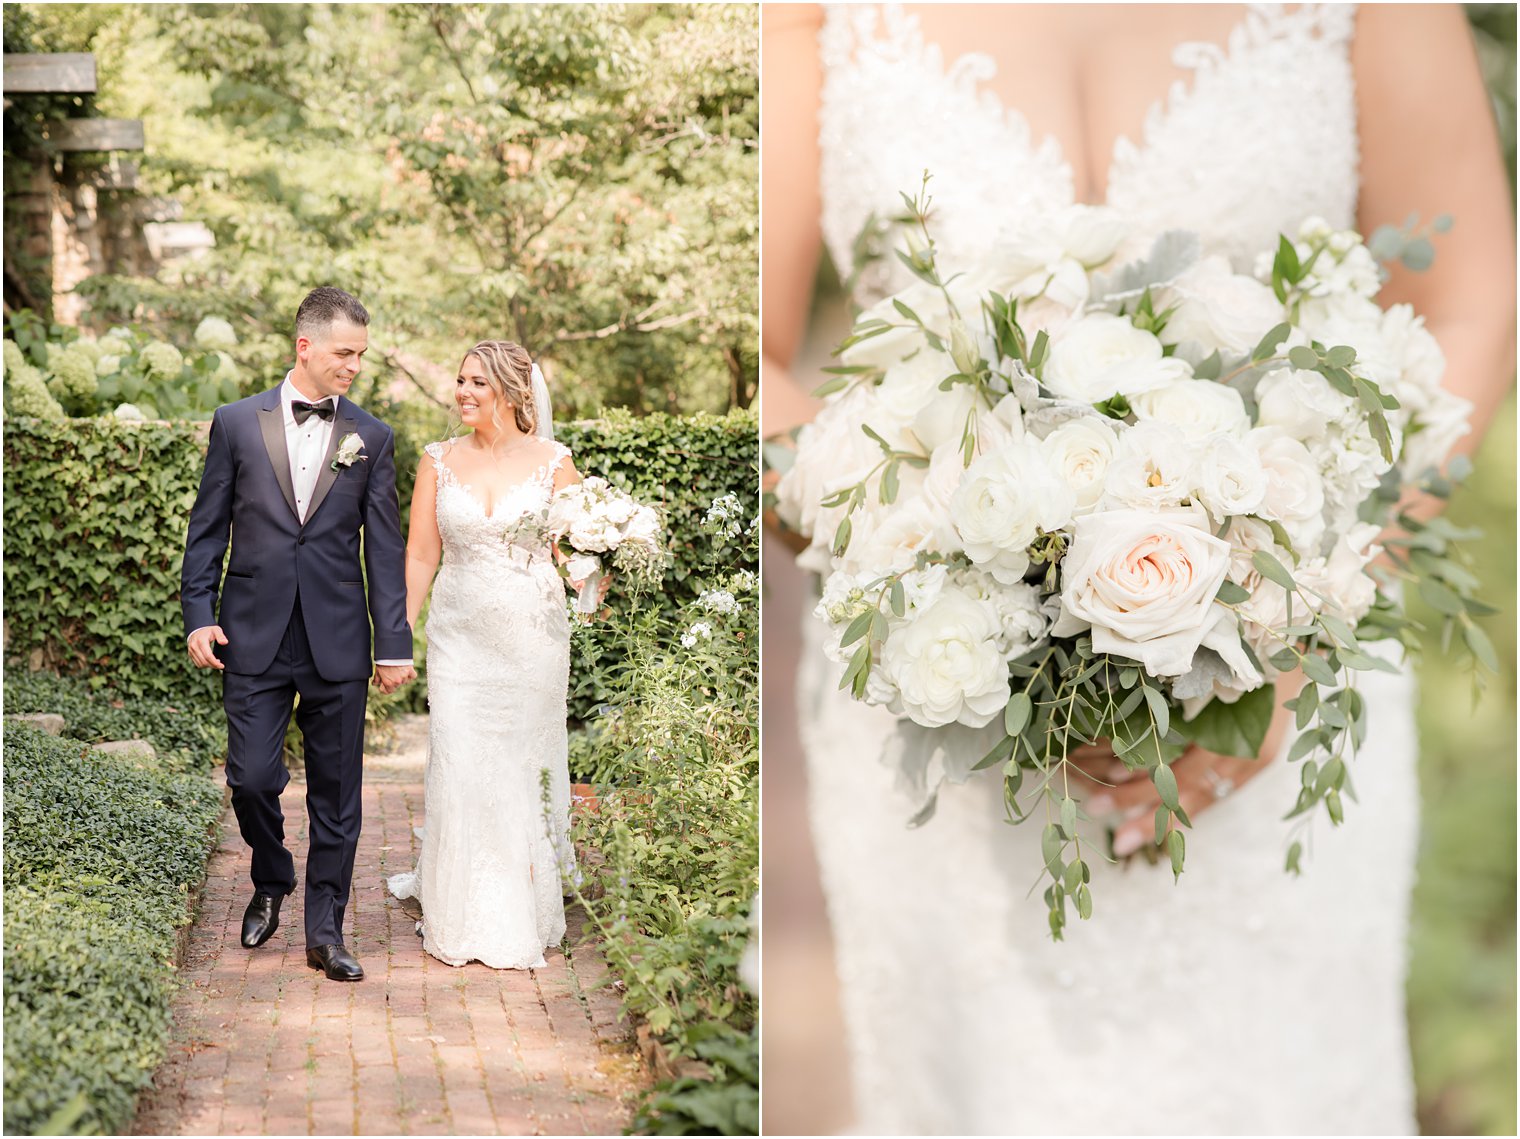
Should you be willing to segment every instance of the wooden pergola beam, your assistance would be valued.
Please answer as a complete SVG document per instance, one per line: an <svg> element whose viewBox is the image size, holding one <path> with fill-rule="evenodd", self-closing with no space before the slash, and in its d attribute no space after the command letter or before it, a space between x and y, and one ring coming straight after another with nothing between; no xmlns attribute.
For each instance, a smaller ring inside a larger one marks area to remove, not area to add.
<svg viewBox="0 0 1520 1139"><path fill-rule="evenodd" d="M5 53L3 59L3 89L5 95L39 93L88 94L97 92L97 76L95 59L92 53L45 53L39 54Z"/></svg>
<svg viewBox="0 0 1520 1139"><path fill-rule="evenodd" d="M96 119L63 119L47 125L49 138L58 150L69 152L143 150L145 146L144 126L142 120Z"/></svg>

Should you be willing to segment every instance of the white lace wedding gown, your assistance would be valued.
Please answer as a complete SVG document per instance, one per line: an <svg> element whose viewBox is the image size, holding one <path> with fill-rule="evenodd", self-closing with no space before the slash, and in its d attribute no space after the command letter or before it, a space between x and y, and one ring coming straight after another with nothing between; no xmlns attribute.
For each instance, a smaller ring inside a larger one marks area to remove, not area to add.
<svg viewBox="0 0 1520 1139"><path fill-rule="evenodd" d="M437 474L437 521L444 548L427 618L427 669L430 718L422 850L416 871L389 879L392 894L420 899L423 909L423 948L452 966L475 960L496 968L543 967L543 949L558 943L566 931L560 873L572 870L568 826L570 800L565 722L570 638L564 588L544 542L511 543L506 535L522 516L548 508L554 472L570 451L556 442L552 459L533 476L498 498L490 514L444 463L445 443L426 447Z"/></svg>
<svg viewBox="0 0 1520 1139"><path fill-rule="evenodd" d="M920 802L897 791L882 760L893 717L838 694L812 619L800 687L813 831L831 918L853 1075L856 1130L862 1133L1186 1134L1411 1133L1415 1121L1404 1011L1406 928L1417 840L1416 742L1409 677L1364 674L1372 731L1352 771L1359 796L1340 829L1317 823L1300 880L1282 870L1299 769L1280 760L1196 821L1179 885L1165 865L1093 866L1094 918L1070 923L1063 944L1049 941L1039 879L1038 828L1006 825L996 777L941 788L937 815L916 831L903 825ZM1117 144L1106 200L1152 231L1188 227L1249 272L1247 257L1310 213L1350 226L1359 188L1348 7L1252 8L1224 47L1180 45L1175 58L1193 74L1149 114L1142 142ZM849 267L851 245L868 216L899 212L898 189L915 190L925 167L933 172L937 243L948 266L984 246L989 220L1072 202L1072 176L1054 140L1036 141L1018 112L979 87L994 71L982 55L944 63L910 16L844 6L828 12L820 42L826 77L820 119L823 232L836 264ZM883 260L862 278L866 301L905 284L896 261Z"/></svg>

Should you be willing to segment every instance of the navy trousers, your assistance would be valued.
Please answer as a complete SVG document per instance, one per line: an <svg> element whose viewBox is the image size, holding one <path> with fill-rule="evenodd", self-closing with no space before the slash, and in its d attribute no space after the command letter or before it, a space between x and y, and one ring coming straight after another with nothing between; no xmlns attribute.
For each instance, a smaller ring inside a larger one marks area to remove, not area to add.
<svg viewBox="0 0 1520 1139"><path fill-rule="evenodd" d="M280 796L290 777L282 761L282 748L293 705L304 745L309 833L304 907L306 947L344 943L342 932L362 818L362 759L367 680L327 682L315 670L298 597L280 648L268 670L259 676L224 672L224 703L229 731L226 776L241 834L252 850L251 877L255 890L277 897L293 893L296 883L293 857L285 845Z"/></svg>

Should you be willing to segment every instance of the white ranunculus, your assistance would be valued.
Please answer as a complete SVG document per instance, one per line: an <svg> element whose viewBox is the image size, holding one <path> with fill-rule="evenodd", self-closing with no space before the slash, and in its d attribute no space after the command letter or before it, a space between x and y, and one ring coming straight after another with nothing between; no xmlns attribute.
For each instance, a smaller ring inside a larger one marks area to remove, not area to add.
<svg viewBox="0 0 1520 1139"><path fill-rule="evenodd" d="M1120 433L1118 446L1105 474L1102 504L1124 508L1155 509L1175 507L1187 502L1193 495L1197 478L1197 447L1171 425L1156 421L1138 423Z"/></svg>
<svg viewBox="0 0 1520 1139"><path fill-rule="evenodd" d="M628 539L653 544L658 541L660 534L659 516L656 511L648 507L641 507L635 511L626 528L625 532Z"/></svg>
<svg viewBox="0 0 1520 1139"><path fill-rule="evenodd" d="M1470 418L1473 406L1470 402L1438 388L1428 398L1426 404L1417 414L1414 425L1416 430L1406 431L1401 459L1402 469L1416 476L1429 468L1440 467L1456 441L1471 431Z"/></svg>
<svg viewBox="0 0 1520 1139"><path fill-rule="evenodd" d="M1004 710L1010 696L1007 663L998 643L1000 634L992 608L948 587L934 602L888 636L882 651L881 669L899 694L896 711L929 728L957 722L973 728L983 727Z"/></svg>
<svg viewBox="0 0 1520 1139"><path fill-rule="evenodd" d="M1317 463L1306 447L1279 428L1264 427L1253 430L1248 437L1267 476L1267 490L1257 511L1263 516L1283 524L1300 555L1309 555L1316 551L1323 532L1324 488Z"/></svg>
<svg viewBox="0 0 1520 1139"><path fill-rule="evenodd" d="M1376 583L1364 568L1381 553L1382 547L1375 543L1380 531L1376 524L1358 523L1339 536L1325 558L1311 560L1300 565L1295 573L1295 580L1304 590L1322 599L1316 604L1316 610L1332 612L1354 626L1369 610L1376 600Z"/></svg>
<svg viewBox="0 0 1520 1139"><path fill-rule="evenodd" d="M978 408L978 398L975 391L970 385L958 384L945 392L936 392L936 398L925 404L908 426L914 437L926 449L931 452L945 445L960 446L967 418L974 408Z"/></svg>
<svg viewBox="0 0 1520 1139"><path fill-rule="evenodd" d="M1085 513L1095 508L1103 495L1105 477L1118 445L1118 435L1110 420L1097 414L1070 420L1053 430L1040 442L1051 468L1075 493L1075 513Z"/></svg>
<svg viewBox="0 0 1520 1139"><path fill-rule="evenodd" d="M1018 583L1029 566L1027 548L1042 531L1056 531L1069 524L1076 503L1073 491L1052 468L1036 441L1024 440L991 451L974 461L964 474L950 504L951 517L968 557L1002 583Z"/></svg>
<svg viewBox="0 0 1520 1139"><path fill-rule="evenodd" d="M1251 423L1240 394L1230 387L1216 382L1187 379L1135 395L1129 402L1137 419L1161 421L1175 426L1190 438L1199 439L1218 432L1242 435L1250 429Z"/></svg>
<svg viewBox="0 0 1520 1139"><path fill-rule="evenodd" d="M1268 476L1253 446L1242 439L1230 434L1217 433L1204 440L1197 462L1195 478L1196 496L1217 522L1231 516L1253 513L1260 507L1268 488Z"/></svg>
<svg viewBox="0 0 1520 1139"><path fill-rule="evenodd" d="M878 302L861 313L856 324L872 321L884 321L895 327L868 337L839 353L844 364L889 368L925 346L922 330L901 314L893 302L900 299L936 332L947 336L949 331L949 315L942 291L922 281L915 280L902 291Z"/></svg>
<svg viewBox="0 0 1520 1139"><path fill-rule="evenodd" d="M1129 232L1129 226L1116 209L1103 206L1079 205L1066 208L1054 219L1053 228L1066 255L1077 261L1086 269L1097 268L1109 260Z"/></svg>
<svg viewBox="0 0 1520 1139"><path fill-rule="evenodd" d="M1164 357L1162 344L1156 337L1135 327L1127 318L1105 313L1092 313L1071 324L1052 337L1042 377L1045 386L1058 396L1089 403L1103 402L1118 394L1130 397L1190 376L1190 369L1184 361Z"/></svg>
<svg viewBox="0 0 1520 1139"><path fill-rule="evenodd" d="M1213 600L1229 569L1230 546L1207 531L1207 520L1198 512L1113 510L1077 518L1074 538L1063 562L1062 615L1053 632L1066 636L1090 624L1094 651L1139 660L1151 676L1179 676L1189 671L1199 646L1219 619Z"/></svg>
<svg viewBox="0 0 1520 1139"><path fill-rule="evenodd" d="M1248 354L1266 333L1283 319L1283 307L1267 285L1250 277L1236 274L1227 259L1218 255L1204 258L1185 270L1177 279L1156 292L1154 301L1157 312L1175 305L1161 336L1169 344L1192 342L1202 346L1205 355L1215 349L1227 356Z"/></svg>
<svg viewBox="0 0 1520 1139"><path fill-rule="evenodd" d="M1284 367L1267 373L1258 383L1255 394L1258 405L1257 425L1278 427L1294 438L1304 442L1326 439L1332 426L1342 421L1353 409L1353 401L1332 388L1322 376L1315 372Z"/></svg>
<svg viewBox="0 0 1520 1139"><path fill-rule="evenodd" d="M829 571L829 547L844 508L823 508L822 501L835 491L861 481L882 458L880 447L861 431L860 423L867 422L890 439L901 433L880 404L873 385L859 385L825 404L813 421L800 430L795 461L776 486L778 515L788 526L813 539L810 549L798 559L806 568L821 572ZM868 496L868 507L875 498Z"/></svg>
<svg viewBox="0 0 1520 1139"><path fill-rule="evenodd" d="M941 382L959 370L948 354L936 351L926 346L905 361L888 366L877 388L877 395L883 407L894 417L903 421L910 421L933 401L945 397L939 388Z"/></svg>
<svg viewBox="0 0 1520 1139"><path fill-rule="evenodd" d="M998 641L1000 651L1010 660L1026 653L1039 646L1048 634L1054 615L1053 607L1045 604L1038 587L1024 583L1004 584L998 582L989 575L975 570L958 572L955 585L966 595L977 602L991 607L1000 633Z"/></svg>

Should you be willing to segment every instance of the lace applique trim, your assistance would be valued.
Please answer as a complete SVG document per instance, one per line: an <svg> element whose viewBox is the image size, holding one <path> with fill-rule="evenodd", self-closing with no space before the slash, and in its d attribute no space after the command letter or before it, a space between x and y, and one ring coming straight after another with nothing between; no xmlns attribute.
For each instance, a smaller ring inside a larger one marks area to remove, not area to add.
<svg viewBox="0 0 1520 1139"><path fill-rule="evenodd" d="M492 508L489 512L472 492L473 484L462 482L455 471L442 460L455 441L449 440L426 444L423 452L433 460L439 488L450 486L462 491L479 509L482 515L492 519L502 504L526 487L552 486L552 477L571 453L567 445L550 439L551 452L549 459L526 478L514 483L498 493Z"/></svg>

